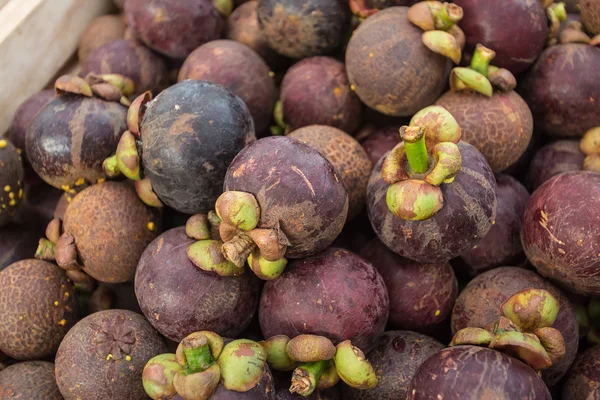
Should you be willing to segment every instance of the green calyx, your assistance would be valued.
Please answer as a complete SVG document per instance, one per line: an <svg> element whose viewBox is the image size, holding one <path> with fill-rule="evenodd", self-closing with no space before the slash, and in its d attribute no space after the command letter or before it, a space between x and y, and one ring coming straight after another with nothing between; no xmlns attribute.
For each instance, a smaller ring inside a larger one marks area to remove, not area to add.
<svg viewBox="0 0 600 400"><path fill-rule="evenodd" d="M514 331L521 332L522 330L509 319L503 316L501 316L498 320L493 323L490 327L486 328L487 330L496 335L506 332L510 332Z"/></svg>
<svg viewBox="0 0 600 400"><path fill-rule="evenodd" d="M173 379L173 385L178 395L185 400L208 400L212 395L220 382L221 374L220 366L215 363L205 370L191 374L187 374L184 372L178 372Z"/></svg>
<svg viewBox="0 0 600 400"><path fill-rule="evenodd" d="M205 214L196 214L189 218L186 223L185 228L186 234L187 236L196 240L207 240L211 239L211 230L207 215Z"/></svg>
<svg viewBox="0 0 600 400"><path fill-rule="evenodd" d="M208 272L214 272L221 276L236 276L241 275L244 271L243 267L238 267L232 262L225 258L221 250L223 245L223 242L215 240L200 240L189 246L187 252L188 257L196 267Z"/></svg>
<svg viewBox="0 0 600 400"><path fill-rule="evenodd" d="M227 191L218 198L215 205L216 212L220 219L240 230L249 231L257 227L260 219L260 208L256 199L251 193L236 191Z"/></svg>
<svg viewBox="0 0 600 400"><path fill-rule="evenodd" d="M354 16L358 17L362 19L366 18L378 12L379 10L375 8L371 8L366 5L364 0L349 0L349 5L350 9Z"/></svg>
<svg viewBox="0 0 600 400"><path fill-rule="evenodd" d="M112 178L115 177L119 176L121 173L120 169L119 169L116 155L106 158L103 162L102 167L104 172L107 176Z"/></svg>
<svg viewBox="0 0 600 400"><path fill-rule="evenodd" d="M270 128L272 135L283 135L287 134L289 130L289 126L285 122L284 117L283 104L281 100L278 100L275 104L273 112L273 119L276 124Z"/></svg>
<svg viewBox="0 0 600 400"><path fill-rule="evenodd" d="M54 261L55 259L55 244L49 240L42 237L39 241L34 257L39 260Z"/></svg>
<svg viewBox="0 0 600 400"><path fill-rule="evenodd" d="M292 382L289 391L292 393L296 393L304 397L309 396L313 393L316 388L325 368L325 361L316 361L314 362L308 362L302 364L294 370L292 377Z"/></svg>
<svg viewBox="0 0 600 400"><path fill-rule="evenodd" d="M550 357L535 334L530 333L516 332L506 332L496 336L490 345L490 348L503 352L516 358L524 362L537 371L549 368L552 364Z"/></svg>
<svg viewBox="0 0 600 400"><path fill-rule="evenodd" d="M273 280L279 277L284 271L287 265L287 259L283 258L275 261L269 261L264 258L257 252L254 254L249 254L247 261L250 268L260 279L267 280Z"/></svg>
<svg viewBox="0 0 600 400"><path fill-rule="evenodd" d="M267 355L266 351L259 343L245 339L238 339L227 344L224 348L218 360L219 365L221 369L221 381L226 389L241 392L245 392L256 386L261 380L266 365Z"/></svg>
<svg viewBox="0 0 600 400"><path fill-rule="evenodd" d="M320 379L317 384L317 390L322 391L320 390L325 390L335 386L339 382L340 378L335 367L333 360L325 361L324 369Z"/></svg>
<svg viewBox="0 0 600 400"><path fill-rule="evenodd" d="M438 186L444 183L451 183L460 170L462 165L462 157L459 149L457 145L451 142L443 142L435 145L435 146L432 150L432 155L435 160L435 165L433 169L425 178L426 182L434 186Z"/></svg>
<svg viewBox="0 0 600 400"><path fill-rule="evenodd" d="M460 63L462 56L462 48L455 36L448 32L440 30L434 30L432 31L427 31L422 34L422 43L432 51L450 59L456 64Z"/></svg>
<svg viewBox="0 0 600 400"><path fill-rule="evenodd" d="M146 106L152 99L152 94L149 90L139 96L133 101L128 109L127 118L127 122L129 130L136 138L140 139L140 123L144 114Z"/></svg>
<svg viewBox="0 0 600 400"><path fill-rule="evenodd" d="M583 137L580 143L580 150L587 156L584 160L583 167L584 170L600 173L600 127L596 127L587 131Z"/></svg>
<svg viewBox="0 0 600 400"><path fill-rule="evenodd" d="M484 329L480 328L472 327L468 327L470 328L465 328L457 332L454 336L449 346L466 345L472 345L488 347L495 337L495 335Z"/></svg>
<svg viewBox="0 0 600 400"><path fill-rule="evenodd" d="M502 314L509 319L524 331L531 332L540 328L552 326L560 309L558 301L552 294L545 290L531 288L517 293L510 297L501 306Z"/></svg>
<svg viewBox="0 0 600 400"><path fill-rule="evenodd" d="M153 190L152 185L150 180L147 176L146 178L139 180L135 180L135 186L136 192L141 201L147 205L156 208L160 208L164 207L163 203L160 200L156 194Z"/></svg>
<svg viewBox="0 0 600 400"><path fill-rule="evenodd" d="M125 131L121 137L116 150L116 160L119 171L129 179L136 181L142 179L141 172L141 162L139 153L137 147L136 139L130 131Z"/></svg>
<svg viewBox="0 0 600 400"><path fill-rule="evenodd" d="M429 219L443 208L443 196L441 188L433 186L422 180L410 179L404 181L398 182L388 187L386 198L386 203L390 211L395 215L406 220L415 220L417 221Z"/></svg>
<svg viewBox="0 0 600 400"><path fill-rule="evenodd" d="M552 365L558 362L564 357L566 350L564 338L561 333L561 332L554 328L550 327L546 327L537 329L533 332L535 336L539 339L541 344L546 351L550 358Z"/></svg>
<svg viewBox="0 0 600 400"><path fill-rule="evenodd" d="M204 371L210 367L213 363L213 359L207 338L203 335L198 335L194 336L187 336L181 343L182 351L185 357L186 363L184 367L188 375L191 374Z"/></svg>
<svg viewBox="0 0 600 400"><path fill-rule="evenodd" d="M322 336L307 334L303 334L295 337L288 342L286 347L286 351L288 355L292 360L300 362L312 362L328 360L333 358L336 352L336 348L328 338Z"/></svg>
<svg viewBox="0 0 600 400"><path fill-rule="evenodd" d="M488 68L491 62L494 58L496 54L494 51L480 44L477 44L471 61L470 68L478 72L484 76L484 77L488 77Z"/></svg>
<svg viewBox="0 0 600 400"><path fill-rule="evenodd" d="M493 94L493 89L491 83L485 76L478 72L469 68L458 67L451 70L450 81L450 86L452 91L458 91L468 89L473 90L490 98Z"/></svg>
<svg viewBox="0 0 600 400"><path fill-rule="evenodd" d="M216 10L220 13L222 17L227 18L232 12L234 7L233 0L213 0L213 5Z"/></svg>
<svg viewBox="0 0 600 400"><path fill-rule="evenodd" d="M177 393L173 383L175 375L184 371L182 367L176 360L175 354L168 353L156 356L149 360L144 367L142 374L142 379L144 390L151 399L156 400L160 400L174 397Z"/></svg>
<svg viewBox="0 0 600 400"><path fill-rule="evenodd" d="M460 140L462 135L462 131L458 123L451 113L441 106L434 105L425 108L416 113L412 118L409 125L414 126L424 127L426 132L425 139L427 149L431 149L437 144L441 142L451 142L457 144Z"/></svg>
<svg viewBox="0 0 600 400"><path fill-rule="evenodd" d="M266 352L267 356L266 361L271 368L278 371L290 371L296 368L298 364L297 362L291 359L286 351L286 347L290 340L290 338L284 335L277 335L266 340L259 342Z"/></svg>
<svg viewBox="0 0 600 400"><path fill-rule="evenodd" d="M404 126L400 128L400 136L404 144L408 162L411 172L421 174L427 171L429 167L429 157L425 143L425 128L418 126Z"/></svg>
<svg viewBox="0 0 600 400"><path fill-rule="evenodd" d="M350 341L347 340L338 344L336 348L336 353L334 359L336 370L341 380L348 385L357 389L371 389L378 385L378 379L373 368L360 349L352 345Z"/></svg>

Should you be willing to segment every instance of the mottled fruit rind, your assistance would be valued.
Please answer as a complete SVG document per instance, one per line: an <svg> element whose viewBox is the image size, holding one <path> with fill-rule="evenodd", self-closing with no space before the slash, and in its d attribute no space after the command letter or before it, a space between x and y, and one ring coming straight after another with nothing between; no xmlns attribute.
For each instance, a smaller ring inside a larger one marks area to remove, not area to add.
<svg viewBox="0 0 600 400"><path fill-rule="evenodd" d="M387 291L382 277L372 265L350 251L334 248L330 248L316 255L292 262L277 280L267 282L264 287L259 306L259 317L261 329L265 337L269 337L282 334L292 337L302 333L306 333L325 336L336 344L344 340L351 340L352 344L366 353L374 346L383 332L388 318L389 302Z"/></svg>
<svg viewBox="0 0 600 400"><path fill-rule="evenodd" d="M598 366L600 362L600 345L595 345L579 355L570 371L563 387L562 395L562 399L567 400L573 400L596 399L600 396L600 370Z"/></svg>
<svg viewBox="0 0 600 400"><path fill-rule="evenodd" d="M205 213L213 209L216 199L223 191L223 181L227 168L235 156L249 143L255 140L254 124L248 108L241 99L219 85L203 81L188 80L174 85L160 93L148 106L141 125L142 157L145 175L151 181L153 190L164 204L178 211L190 214Z"/></svg>
<svg viewBox="0 0 600 400"><path fill-rule="evenodd" d="M156 237L159 225L159 213L148 207L138 198L134 189L129 184L118 182L104 182L87 188L76 196L70 202L64 215L63 230L74 237L80 263L87 274L102 282L115 283L122 283L133 279L138 261L147 245Z"/></svg>
<svg viewBox="0 0 600 400"><path fill-rule="evenodd" d="M531 162L525 181L530 191L534 191L545 182L554 176L564 172L582 170L585 155L580 149L580 140L560 140L555 142L548 144L537 151Z"/></svg>
<svg viewBox="0 0 600 400"><path fill-rule="evenodd" d="M8 129L8 138L15 146L23 151L26 159L25 148L26 150L26 134L28 128L36 114L51 100L56 96L55 90L50 89L38 92L34 94L27 99L18 107L13 116L12 122Z"/></svg>
<svg viewBox="0 0 600 400"><path fill-rule="evenodd" d="M195 241L186 236L184 227L178 227L165 232L153 241L142 254L136 273L135 288L137 298L144 315L157 330L170 339L178 342L191 333L201 330L210 330L227 337L236 337L244 331L250 322L257 308L260 286L255 276L249 271L237 277L222 277L214 273L205 272L195 267L189 259L186 250Z"/></svg>
<svg viewBox="0 0 600 400"><path fill-rule="evenodd" d="M496 182L489 165L481 153L468 143L461 141L458 144L462 157L462 167L452 183L441 185L444 203L442 209L429 219L422 221L412 221L401 219L390 212L386 203L386 196L388 185L381 176L383 157L375 167L370 178L367 195L367 206L372 226L379 238L386 246L399 255L424 263L435 263L444 262L459 255L474 245L487 234L496 216Z"/></svg>
<svg viewBox="0 0 600 400"><path fill-rule="evenodd" d="M86 399L91 400L109 399L116 400L143 400L147 398L142 382L142 372L147 361L159 354L168 352L162 337L156 332L144 317L134 312L123 310L106 310L90 315L79 322L67 333L56 355L56 379L61 392L66 400Z"/></svg>
<svg viewBox="0 0 600 400"><path fill-rule="evenodd" d="M472 346L457 346L442 350L428 358L421 366L413 378L408 391L407 400L432 399L459 400L467 393L474 398L485 399L512 399L523 398L541 400L551 400L551 396L545 384L535 371L525 364L505 354L487 348ZM453 373L447 373L450 368Z"/></svg>
<svg viewBox="0 0 600 400"><path fill-rule="evenodd" d="M10 142L4 139L0 139L0 228L8 223L16 213L23 198L24 179L25 175L22 159L16 147Z"/></svg>
<svg viewBox="0 0 600 400"><path fill-rule="evenodd" d="M596 0L581 0L580 3L582 21L584 25L586 31L592 35L596 35L600 34L600 3Z"/></svg>
<svg viewBox="0 0 600 400"><path fill-rule="evenodd" d="M126 29L125 21L122 15L102 15L92 20L88 25L81 35L78 47L78 59L79 63L84 63L91 52L104 45L124 38Z"/></svg>
<svg viewBox="0 0 600 400"><path fill-rule="evenodd" d="M430 50L420 41L423 31L408 21L407 15L408 7L393 7L381 11L365 20L353 33L346 52L346 67L349 81L364 104L384 114L392 116L411 116L421 109L433 103L444 90L450 70L451 60Z"/></svg>
<svg viewBox="0 0 600 400"><path fill-rule="evenodd" d="M322 250L333 242L340 233L347 218L348 206L348 196L343 184L334 167L318 151L296 139L280 136L261 139L249 145L237 155L230 165L225 178L225 191L241 191L253 194L256 198L261 209L260 228L276 228L278 224L291 244L287 249L285 258L299 258L308 256Z"/></svg>
<svg viewBox="0 0 600 400"><path fill-rule="evenodd" d="M18 363L10 366L0 372L0 398L3 399L54 400L64 400L56 383L53 363L42 361L31 361Z"/></svg>
<svg viewBox="0 0 600 400"><path fill-rule="evenodd" d="M25 360L42 359L55 353L64 337L75 322L78 310L74 287L63 270L53 264L41 260L26 259L12 264L0 272L0 309L3 310L0 321L0 350L7 355L18 360Z"/></svg>
<svg viewBox="0 0 600 400"><path fill-rule="evenodd" d="M485 328L501 316L501 306L503 302L516 293L529 288L534 288L547 290L559 300L560 309L553 327L559 330L565 339L566 353L562 360L543 372L544 381L550 386L555 385L565 374L574 360L577 353L579 338L579 329L575 314L569 300L547 281L534 272L520 268L506 267L500 267L486 272L473 279L460 294L455 304L452 316L451 325L453 334L466 327L474 327Z"/></svg>
<svg viewBox="0 0 600 400"><path fill-rule="evenodd" d="M524 215L521 236L523 247L528 258L540 274L558 282L576 293L595 297L600 296L600 277L598 273L600 269L600 215L590 211L600 208L600 175L593 172L579 171L557 175L538 188L531 197Z"/></svg>

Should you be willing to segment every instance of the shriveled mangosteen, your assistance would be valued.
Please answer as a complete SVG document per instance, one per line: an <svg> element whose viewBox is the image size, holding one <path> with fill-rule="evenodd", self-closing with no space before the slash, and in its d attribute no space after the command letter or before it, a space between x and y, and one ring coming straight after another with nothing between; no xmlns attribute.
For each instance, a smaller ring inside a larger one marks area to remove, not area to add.
<svg viewBox="0 0 600 400"><path fill-rule="evenodd" d="M513 90L516 86L516 79L509 71L490 65L490 61L495 58L495 52L483 46L477 45L469 68L456 68L451 72L450 84L451 90L435 102L445 108L455 117L462 130L462 139L476 147L486 158L495 173L501 172L516 162L525 151L532 137L533 131L533 119L530 109L523 99Z"/></svg>
<svg viewBox="0 0 600 400"><path fill-rule="evenodd" d="M168 0L127 0L124 9L128 25L141 40L150 48L171 58L182 59L188 56L194 49L207 42L219 38L224 28L224 21L211 0L182 0L175 2Z"/></svg>
<svg viewBox="0 0 600 400"><path fill-rule="evenodd" d="M142 93L146 91L151 91L157 93L166 88L169 83L169 78L167 68L165 62L157 55L145 47L129 40L117 40L103 45L91 51L82 66L82 74L86 75L90 73L101 74L119 74L132 79L135 84L135 93Z"/></svg>
<svg viewBox="0 0 600 400"><path fill-rule="evenodd" d="M304 126L315 125L326 125L338 128L349 134L353 135L361 122L361 104L359 99L350 87L343 62L330 57L318 56L305 59L297 63L286 72L281 85L280 106L275 112L276 121L283 124L282 128L288 131L293 131Z"/></svg>
<svg viewBox="0 0 600 400"><path fill-rule="evenodd" d="M16 214L24 194L23 190L25 173L24 172L22 158L17 148L10 142L4 139L0 139L0 227L6 225Z"/></svg>
<svg viewBox="0 0 600 400"><path fill-rule="evenodd" d="M586 31L592 35L596 35L600 34L600 3L595 0L581 0L580 3L581 15L583 23L585 27Z"/></svg>
<svg viewBox="0 0 600 400"><path fill-rule="evenodd" d="M540 274L558 282L576 293L589 296L600 296L600 250L600 216L589 212L600 206L600 174L587 171L574 171L558 175L547 181L534 192L530 199L525 212L521 233L522 244L528 258Z"/></svg>
<svg viewBox="0 0 600 400"><path fill-rule="evenodd" d="M103 168L113 176L120 172L136 182L136 188L143 201L152 206L162 207L162 203L180 212L192 214L211 210L217 198L222 192L226 170L238 152L255 139L254 124L248 108L241 99L219 85L203 81L188 80L172 86L162 92L150 102L151 96L148 92L138 97L129 109L128 117L129 131L124 134L115 155L106 160Z"/></svg>
<svg viewBox="0 0 600 400"><path fill-rule="evenodd" d="M330 248L318 254L301 260L294 261L283 275L277 279L266 283L260 300L259 313L261 328L265 337L284 335L292 337L300 333L308 333L325 336L336 343L349 339L356 346L366 353L374 346L384 330L388 318L389 302L387 291L382 277L373 266L354 253L343 249Z"/></svg>
<svg viewBox="0 0 600 400"><path fill-rule="evenodd" d="M394 328L403 329L426 333L432 333L438 330L450 314L458 293L458 285L452 268L448 262L436 264L421 264L399 256L390 250L378 239L374 239L364 249L360 255L374 265L382 276L386 284L390 300L389 324Z"/></svg>
<svg viewBox="0 0 600 400"><path fill-rule="evenodd" d="M78 59L80 63L84 63L87 59L88 55L98 48L113 41L117 41L124 38L126 27L124 19L122 15L104 15L96 18L90 22L80 37L78 49Z"/></svg>
<svg viewBox="0 0 600 400"><path fill-rule="evenodd" d="M377 387L367 390L358 390L342 385L342 392L345 399L354 400L387 400L404 399L407 394L407 390L413 377L423 362L432 355L444 349L444 345L429 337L421 334L408 331L388 331L383 334L375 348L369 353L368 358L377 373L378 383Z"/></svg>
<svg viewBox="0 0 600 400"><path fill-rule="evenodd" d="M445 349L431 356L422 364L413 378L408 391L407 399L413 400L424 399L441 399L450 400L461 399L467 395L475 398L512 399L523 398L539 400L548 400L552 398L548 389L542 380L532 368L514 358L491 349L473 346L458 346ZM447 372L452 369L452 373Z"/></svg>
<svg viewBox="0 0 600 400"><path fill-rule="evenodd" d="M35 116L48 102L54 98L56 94L54 90L44 90L34 94L27 99L17 108L8 131L8 138L15 146L23 151L24 158L27 159L25 152L26 144L26 136L27 130L32 121Z"/></svg>
<svg viewBox="0 0 600 400"><path fill-rule="evenodd" d="M460 63L461 53L461 39L456 39L451 33L460 34L460 30L455 24L462 16L462 11L459 7L438 2L422 2L410 7L394 7L383 10L365 20L354 32L348 45L345 58L348 77L352 88L366 105L384 114L392 116L411 116L421 109L433 103L444 90L451 65L450 58L456 63Z"/></svg>
<svg viewBox="0 0 600 400"><path fill-rule="evenodd" d="M230 40L217 40L202 45L191 53L183 64L180 70L178 80L180 82L188 79L203 80L219 84L238 96L246 103L254 121L256 132L264 135L270 123L277 94L276 87L273 79L270 75L270 68L256 52L246 45Z"/></svg>
<svg viewBox="0 0 600 400"><path fill-rule="evenodd" d="M15 262L30 258L36 251L39 239L44 233L44 227L33 224L9 224L0 228L0 270Z"/></svg>
<svg viewBox="0 0 600 400"><path fill-rule="evenodd" d="M67 277L66 273L55 265L40 260L26 259L12 264L0 272L0 306L3 311L0 340L0 350L7 355L18 360L40 359L53 355L67 332L74 325L77 312L77 304L73 285Z"/></svg>
<svg viewBox="0 0 600 400"><path fill-rule="evenodd" d="M452 315L451 325L453 334L464 328L471 327L484 329L499 319L502 314L502 304L511 296L526 289L535 288L549 291L559 302L559 312L553 325L562 335L564 339L566 352L561 361L554 364L541 375L549 386L555 385L565 374L574 360L577 353L579 338L578 325L575 313L568 299L548 282L534 272L520 268L508 267L501 267L486 272L476 277L466 286L457 299Z"/></svg>
<svg viewBox="0 0 600 400"><path fill-rule="evenodd" d="M397 144L401 142L401 139L398 133L400 126L390 126L378 129L377 129L365 139L361 141L361 144L365 150L371 161L374 167L381 158L381 157L393 149Z"/></svg>
<svg viewBox="0 0 600 400"><path fill-rule="evenodd" d="M444 262L459 255L474 245L488 233L496 216L496 182L488 163L480 152L470 144L460 140L461 130L452 115L440 106L432 106L424 109L414 116L410 125L400 128L400 134L403 141L379 161L372 172L367 193L367 205L372 226L381 241L397 254L422 263L437 263Z"/></svg>
<svg viewBox="0 0 600 400"><path fill-rule="evenodd" d="M115 400L128 399L147 399L142 383L142 371L147 361L158 354L165 353L167 349L163 339L141 315L125 310L108 310L93 314L81 320L67 334L59 347L55 361L56 375L58 386L65 400L87 399L91 400L102 399L111 399Z"/></svg>
<svg viewBox="0 0 600 400"><path fill-rule="evenodd" d="M600 362L600 344L588 349L578 357L569 373L562 390L562 399L567 400L574 400L595 399L600 396L600 370L598 366Z"/></svg>
<svg viewBox="0 0 600 400"><path fill-rule="evenodd" d="M56 81L55 87L59 95L44 106L38 113L29 126L26 137L26 151L30 164L38 175L46 182L52 186L73 194L86 186L106 178L102 168L104 159L114 153L121 135L127 128L126 119L127 109L118 102L129 103L125 97L133 92L133 83L127 78L115 75L101 77L93 76L84 79L73 76L65 75Z"/></svg>
<svg viewBox="0 0 600 400"><path fill-rule="evenodd" d="M31 361L29 362L23 362L12 365L4 369L0 373L0 398L5 399L9 399L13 398L18 399L41 400L64 400L56 383L53 363L41 361Z"/></svg>
<svg viewBox="0 0 600 400"><path fill-rule="evenodd" d="M330 53L340 47L345 37L350 19L350 13L347 5L343 1L319 0L258 0L257 9L258 22L263 36L269 46L279 54L292 58L299 59L317 55Z"/></svg>
<svg viewBox="0 0 600 400"><path fill-rule="evenodd" d="M579 141L573 140L561 140L546 145L537 151L531 163L525 180L528 187L532 192L534 191L545 182L560 173L572 171L581 171L585 155L581 150Z"/></svg>
<svg viewBox="0 0 600 400"><path fill-rule="evenodd" d="M314 148L327 158L336 169L339 176L347 191L349 200L348 220L352 219L358 215L365 205L367 185L372 168L372 165L365 151L357 141L345 132L334 127L321 125L310 125L291 132L288 136L299 140Z"/></svg>
<svg viewBox="0 0 600 400"><path fill-rule="evenodd" d="M497 212L494 224L486 236L470 249L460 255L458 260L453 261L453 265L459 270L469 276L474 276L490 269L502 266L519 266L524 264L526 260L520 239L521 224L530 194L520 182L508 175L501 174L496 176L498 188Z"/></svg>

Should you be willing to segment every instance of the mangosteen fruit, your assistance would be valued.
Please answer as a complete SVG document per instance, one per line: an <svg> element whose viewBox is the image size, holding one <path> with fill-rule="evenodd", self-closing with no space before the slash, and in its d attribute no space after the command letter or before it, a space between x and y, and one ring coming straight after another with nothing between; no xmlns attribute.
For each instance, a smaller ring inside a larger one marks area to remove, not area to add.
<svg viewBox="0 0 600 400"><path fill-rule="evenodd" d="M0 139L0 227L6 225L16 214L24 194L24 176L25 176L22 159L19 151L12 143L5 139Z"/></svg>
<svg viewBox="0 0 600 400"><path fill-rule="evenodd" d="M562 293L534 272L526 269L511 267L499 267L486 272L474 278L463 290L457 299L452 314L451 325L453 334L466 327L480 328L484 329L499 319L502 314L502 304L510 297L526 289L533 288L546 290L558 300L559 310L555 321L552 327L560 331L564 339L566 352L561 360L553 364L550 368L543 371L542 376L548 386L553 386L564 376L575 358L577 353L579 338L578 325L574 310L569 301Z"/></svg>
<svg viewBox="0 0 600 400"><path fill-rule="evenodd" d="M521 183L509 175L500 174L495 176L498 188L497 195L497 212L494 224L486 235L470 249L460 255L459 259L453 261L453 265L464 274L468 276L473 276L496 267L505 266L521 266L527 261L520 240L520 232L523 216L530 195Z"/></svg>
<svg viewBox="0 0 600 400"><path fill-rule="evenodd" d="M180 70L178 80L179 82L189 79L202 80L219 84L238 96L246 103L254 121L256 132L264 135L270 123L277 94L275 84L269 67L255 51L246 45L230 40L216 40L200 46L187 57Z"/></svg>
<svg viewBox="0 0 600 400"><path fill-rule="evenodd" d="M0 335L0 350L7 355L18 360L29 360L42 359L55 353L64 336L74 324L77 313L77 305L73 284L67 277L66 273L55 265L44 261L28 259L11 264L0 272L0 306L3 311L2 335Z"/></svg>
<svg viewBox="0 0 600 400"><path fill-rule="evenodd" d="M367 204L370 221L378 237L386 246L399 255L421 263L439 263L454 258L473 246L488 233L496 216L496 181L489 165L482 154L473 146L461 140L461 129L452 115L441 106L432 106L424 109L413 117L409 126L400 128L400 135L403 141L379 161L373 171L368 185Z"/></svg>
<svg viewBox="0 0 600 400"><path fill-rule="evenodd" d="M568 375L562 390L562 399L567 400L573 400L596 399L600 394L600 370L597 368L600 361L600 345L596 345L581 353L576 360Z"/></svg>
<svg viewBox="0 0 600 400"><path fill-rule="evenodd" d="M558 282L572 291L586 296L600 296L600 277L598 273L600 269L600 217L589 211L597 207L596 202L600 201L600 175L594 172L584 171L574 171L558 175L547 181L532 194L525 212L521 232L521 239L526 255L541 275Z"/></svg>
<svg viewBox="0 0 600 400"><path fill-rule="evenodd" d="M581 15L584 26L586 31L592 35L596 35L600 34L600 5L598 1L592 0L581 0L579 6L580 4Z"/></svg>
<svg viewBox="0 0 600 400"><path fill-rule="evenodd" d="M541 400L548 400L552 398L548 389L542 380L532 368L514 358L494 350L475 346L456 346L439 351L428 358L420 367L413 378L408 390L408 400L426 399L444 399L451 400L464 398L465 394L477 398L511 399L522 398ZM452 373L447 372L452 369Z"/></svg>
<svg viewBox="0 0 600 400"><path fill-rule="evenodd" d="M283 56L298 59L330 53L339 48L344 40L350 19L350 13L347 5L343 1L320 0L258 0L257 9L258 22L263 38L272 49Z"/></svg>
<svg viewBox="0 0 600 400"><path fill-rule="evenodd" d="M546 145L537 151L530 165L526 176L525 181L530 191L534 191L545 182L560 173L572 171L581 171L586 155L581 151L579 141L575 140L560 140Z"/></svg>
<svg viewBox="0 0 600 400"><path fill-rule="evenodd" d="M372 165L364 149L353 137L339 129L330 126L320 125L310 125L291 132L288 136L306 143L321 153L335 167L338 174L347 191L349 200L348 219L352 219L357 216L364 207L368 181L372 169Z"/></svg>
<svg viewBox="0 0 600 400"><path fill-rule="evenodd" d="M184 59L195 49L206 42L217 39L221 36L224 28L224 21L211 0L182 0L175 2L167 0L127 0L124 6L124 10L128 25L139 39L152 49L168 57L176 59Z"/></svg>
<svg viewBox="0 0 600 400"><path fill-rule="evenodd" d="M350 8L354 15L361 18L365 18L376 13L378 11L387 8L397 6L410 6L419 1L420 0L349 0L349 4Z"/></svg>
<svg viewBox="0 0 600 400"><path fill-rule="evenodd" d="M334 58L322 56L318 56L305 59L297 63L288 70L284 76L281 84L280 107L276 109L276 121L280 122L283 129L289 132L305 126L314 125L326 125L338 128L349 134L353 135L361 123L361 104L359 99L350 88L344 64Z"/></svg>
<svg viewBox="0 0 600 400"><path fill-rule="evenodd" d="M27 130L33 119L36 115L48 102L54 98L56 94L54 90L49 89L38 92L34 94L24 101L16 110L8 130L8 138L15 146L23 151L22 155L27 159L25 151L26 147L26 136Z"/></svg>
<svg viewBox="0 0 600 400"><path fill-rule="evenodd" d="M390 299L389 325L395 328L425 333L432 333L438 331L443 323L447 320L451 312L458 293L458 284L452 268L448 262L444 262L436 264L421 264L399 256L387 248L382 242L375 238L363 250L360 254L364 259L372 263L384 279Z"/></svg>
<svg viewBox="0 0 600 400"><path fill-rule="evenodd" d="M142 371L147 361L158 354L165 353L167 349L163 339L141 315L125 310L107 310L92 314L78 322L67 334L59 347L55 362L57 384L65 400L87 399L91 400L102 399L138 399L142 400L147 398L142 383Z"/></svg>
<svg viewBox="0 0 600 400"><path fill-rule="evenodd" d="M373 166L375 166L382 156L392 150L401 140L399 134L398 134L400 126L389 126L377 129L376 129L368 136L360 142L371 161Z"/></svg>
<svg viewBox="0 0 600 400"><path fill-rule="evenodd" d="M125 21L122 15L102 15L92 20L88 25L81 35L78 47L78 61L83 64L91 52L104 45L124 38L126 29Z"/></svg>
<svg viewBox="0 0 600 400"><path fill-rule="evenodd" d="M389 299L385 284L379 272L369 263L357 255L347 250L330 248L313 256L293 261L289 268L277 279L266 283L259 303L259 318L262 331L265 337L280 335L295 336L300 333L319 335L327 337L336 344L345 340L351 340L352 344L366 353L373 348L384 331L389 311Z"/></svg>
<svg viewBox="0 0 600 400"><path fill-rule="evenodd" d="M56 383L54 367L53 363L42 361L29 361L14 364L4 369L0 372L0 398L5 399L21 399L36 400L64 400Z"/></svg>
<svg viewBox="0 0 600 400"><path fill-rule="evenodd" d="M36 224L21 223L19 224L12 223L0 228L0 271L15 262L30 258L36 251L38 244L38 240L44 233L44 227Z"/></svg>

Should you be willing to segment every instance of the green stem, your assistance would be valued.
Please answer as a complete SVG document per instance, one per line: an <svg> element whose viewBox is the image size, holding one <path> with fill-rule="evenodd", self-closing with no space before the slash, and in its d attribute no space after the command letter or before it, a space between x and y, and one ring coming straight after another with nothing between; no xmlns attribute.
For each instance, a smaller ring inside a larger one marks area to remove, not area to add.
<svg viewBox="0 0 600 400"><path fill-rule="evenodd" d="M186 370L188 374L205 371L207 369L213 364L213 360L207 338L203 336L194 337L183 341L182 344L187 363Z"/></svg>
<svg viewBox="0 0 600 400"><path fill-rule="evenodd" d="M121 172L118 166L117 157L118 156L114 155L104 160L102 167L107 176L111 177L115 177L119 175L120 175Z"/></svg>
<svg viewBox="0 0 600 400"><path fill-rule="evenodd" d="M54 254L55 248L55 243L43 238L39 240L39 244L35 254L35 258L40 260L53 261L55 258Z"/></svg>
<svg viewBox="0 0 600 400"><path fill-rule="evenodd" d="M463 16L463 12L462 8L454 4L445 3L442 7L437 15L438 22L436 28L442 30L447 31L452 28L455 24L461 20Z"/></svg>
<svg viewBox="0 0 600 400"><path fill-rule="evenodd" d="M310 396L316 388L318 382L322 375L326 365L326 361L317 361L315 362L310 362L302 364L294 370L292 377L292 383L289 390L293 393L297 393L302 396Z"/></svg>
<svg viewBox="0 0 600 400"><path fill-rule="evenodd" d="M425 128L416 126L405 126L400 129L400 136L404 143L409 165L413 173L425 173L429 167L429 159L425 143Z"/></svg>
<svg viewBox="0 0 600 400"><path fill-rule="evenodd" d="M478 72L487 78L489 73L489 69L490 63L495 56L495 52L493 50L489 49L482 45L478 44L474 52L471 63L470 68Z"/></svg>
<svg viewBox="0 0 600 400"><path fill-rule="evenodd" d="M555 3L551 4L548 8L552 10L560 22L564 22L567 18L567 14L566 10L565 3L561 2L559 3Z"/></svg>
<svg viewBox="0 0 600 400"><path fill-rule="evenodd" d="M275 105L273 114L274 120L278 126L282 128L284 132L287 130L288 126L285 122L284 120L283 105L281 100L278 100Z"/></svg>

